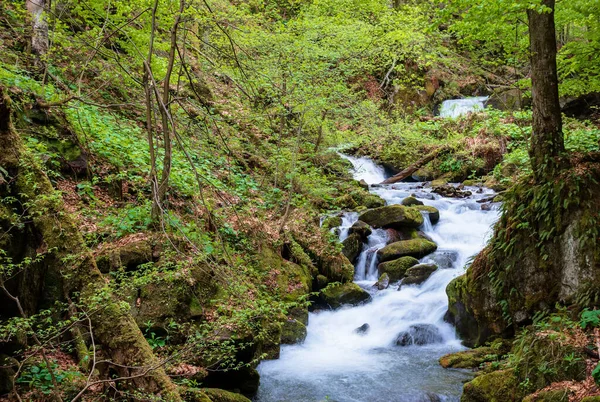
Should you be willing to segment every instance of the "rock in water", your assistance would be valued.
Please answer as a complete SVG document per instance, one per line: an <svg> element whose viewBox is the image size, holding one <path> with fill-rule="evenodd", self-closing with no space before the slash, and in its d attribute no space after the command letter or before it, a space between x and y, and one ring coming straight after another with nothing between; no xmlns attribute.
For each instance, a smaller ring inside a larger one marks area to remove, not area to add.
<svg viewBox="0 0 600 402"><path fill-rule="evenodd" d="M439 220L440 218L440 214L438 209L434 207L430 206L422 205L417 205L413 207L426 214L427 214L432 224L436 224Z"/></svg>
<svg viewBox="0 0 600 402"><path fill-rule="evenodd" d="M372 230L368 224L359 220L359 221L355 222L349 230L348 234L358 234L361 238L363 242L367 242L366 241L368 237L372 232Z"/></svg>
<svg viewBox="0 0 600 402"><path fill-rule="evenodd" d="M410 256L417 258L421 258L437 250L437 245L434 243L425 239L413 239L411 240L406 240L393 243L377 251L379 261L384 262L397 259L401 257Z"/></svg>
<svg viewBox="0 0 600 402"><path fill-rule="evenodd" d="M390 282L395 282L403 278L407 270L416 265L420 263L415 257L406 256L398 259L382 263L378 265L378 271L380 275L387 274L389 277Z"/></svg>
<svg viewBox="0 0 600 402"><path fill-rule="evenodd" d="M379 278L378 282L374 285L377 286L378 290L383 290L388 288L389 287L390 279L387 273L383 273Z"/></svg>
<svg viewBox="0 0 600 402"><path fill-rule="evenodd" d="M364 222L375 228L393 228L397 229L410 228L417 228L423 224L423 218L421 214L416 208L408 207L401 205L391 205L369 210L363 213L359 216L359 220Z"/></svg>
<svg viewBox="0 0 600 402"><path fill-rule="evenodd" d="M432 192L448 198L465 198L470 196L473 194L469 191L464 191L455 187L451 185L444 185L438 186L433 188Z"/></svg>
<svg viewBox="0 0 600 402"><path fill-rule="evenodd" d="M368 301L371 299L370 294L355 283L345 283L338 286L331 286L322 291L321 294L323 301L333 309L338 308L344 305L358 305Z"/></svg>
<svg viewBox="0 0 600 402"><path fill-rule="evenodd" d="M401 332L396 339L396 345L400 346L419 345L425 345L437 343L442 343L443 338L438 328L431 324L417 324L409 327L408 330Z"/></svg>
<svg viewBox="0 0 600 402"><path fill-rule="evenodd" d="M401 201L401 203L402 205L407 206L421 206L425 205L420 201L415 198L415 197L410 196L405 198Z"/></svg>
<svg viewBox="0 0 600 402"><path fill-rule="evenodd" d="M414 284L418 285L424 282L437 270L437 266L434 264L419 264L410 268L406 271L406 275L402 282L402 285L410 285Z"/></svg>
<svg viewBox="0 0 600 402"><path fill-rule="evenodd" d="M368 332L370 328L370 325L367 323L364 324L354 330L354 333L361 335L366 335Z"/></svg>
<svg viewBox="0 0 600 402"><path fill-rule="evenodd" d="M444 269L449 269L454 268L454 264L458 261L458 252L451 250L437 250L435 253L431 254L428 258L434 261L439 268Z"/></svg>
<svg viewBox="0 0 600 402"><path fill-rule="evenodd" d="M367 190L369 189L369 184L363 179L362 178L359 182L359 186L364 189Z"/></svg>

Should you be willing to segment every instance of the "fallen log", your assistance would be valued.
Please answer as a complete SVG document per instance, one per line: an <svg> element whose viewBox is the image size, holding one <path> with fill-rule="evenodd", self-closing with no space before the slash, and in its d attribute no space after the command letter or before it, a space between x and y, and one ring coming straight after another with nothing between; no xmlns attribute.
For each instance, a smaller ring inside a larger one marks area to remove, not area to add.
<svg viewBox="0 0 600 402"><path fill-rule="evenodd" d="M450 151L452 147L446 146L437 149L403 170L399 173L383 181L381 184L391 184L399 182L405 179L410 176L422 167L431 161L444 154Z"/></svg>

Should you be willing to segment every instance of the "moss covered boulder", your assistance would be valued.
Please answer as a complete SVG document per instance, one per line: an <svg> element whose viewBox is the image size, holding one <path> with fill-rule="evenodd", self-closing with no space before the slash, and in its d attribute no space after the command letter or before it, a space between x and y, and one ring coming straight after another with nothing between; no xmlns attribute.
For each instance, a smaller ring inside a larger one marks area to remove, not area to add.
<svg viewBox="0 0 600 402"><path fill-rule="evenodd" d="M281 344L294 344L303 342L306 337L307 333L306 325L308 324L308 311L306 308L296 307L291 310L288 315L288 319L283 323L281 333Z"/></svg>
<svg viewBox="0 0 600 402"><path fill-rule="evenodd" d="M461 402L518 402L522 400L523 396L521 391L519 391L519 383L512 369L501 370L477 376L475 379L465 384L463 388L463 394L461 398Z"/></svg>
<svg viewBox="0 0 600 402"><path fill-rule="evenodd" d="M252 402L247 398L239 393L235 393L215 388L205 388L201 390L209 397L211 402Z"/></svg>
<svg viewBox="0 0 600 402"><path fill-rule="evenodd" d="M106 273L120 269L130 270L134 270L140 265L157 261L160 255L159 247L153 245L152 239L145 238L139 239L134 239L133 236L131 241L123 245L109 245L102 249L96 257L96 263L101 272Z"/></svg>
<svg viewBox="0 0 600 402"><path fill-rule="evenodd" d="M360 236L363 242L367 242L366 241L369 235L371 235L372 231L371 227L366 223L359 220L353 224L349 230L349 234L356 234Z"/></svg>
<svg viewBox="0 0 600 402"><path fill-rule="evenodd" d="M424 282L436 271L438 267L434 264L419 264L409 268L406 272L405 277L402 282L402 285L418 285Z"/></svg>
<svg viewBox="0 0 600 402"><path fill-rule="evenodd" d="M346 257L349 261L353 263L359 255L362 249L363 245L363 241L360 235L356 233L352 233L342 243L342 252Z"/></svg>
<svg viewBox="0 0 600 402"><path fill-rule="evenodd" d="M383 273L379 278L376 284L375 285L378 289L379 290L383 290L388 288L389 287L390 279L388 274L387 273Z"/></svg>
<svg viewBox="0 0 600 402"><path fill-rule="evenodd" d="M422 206L423 204L423 202L418 200L414 197L412 196L410 196L405 198L401 201L401 205L408 206Z"/></svg>
<svg viewBox="0 0 600 402"><path fill-rule="evenodd" d="M479 348L471 349L455 353L445 355L439 359L440 365L445 368L477 369L484 363L496 360L498 359L498 351L491 347L481 347Z"/></svg>
<svg viewBox="0 0 600 402"><path fill-rule="evenodd" d="M371 300L370 294L355 283L343 283L345 284L333 285L329 286L321 292L321 298L325 304L334 309L338 308L344 305L358 305Z"/></svg>
<svg viewBox="0 0 600 402"><path fill-rule="evenodd" d="M406 271L410 268L420 263L416 258L408 256L397 259L382 263L378 264L378 271L380 275L386 274L389 276L390 282L395 282L403 278L404 278Z"/></svg>
<svg viewBox="0 0 600 402"><path fill-rule="evenodd" d="M418 238L419 239L414 239L395 242L377 251L377 254L380 262L385 262L397 259L401 257L409 256L417 258L421 258L437 250L437 245L429 240Z"/></svg>
<svg viewBox="0 0 600 402"><path fill-rule="evenodd" d="M421 214L417 209L400 205L391 205L369 210L363 213L359 216L359 220L364 222L375 228L394 228L398 229L409 228L417 228L423 224L423 218Z"/></svg>
<svg viewBox="0 0 600 402"><path fill-rule="evenodd" d="M428 216L432 224L436 224L439 221L440 217L440 213L438 209L434 207L425 205L417 205L413 207L417 209Z"/></svg>
<svg viewBox="0 0 600 402"><path fill-rule="evenodd" d="M556 390L541 391L534 394L528 396L523 399L523 402L570 402L570 396L573 395L573 391L566 389L554 389ZM597 399L600 401L600 398Z"/></svg>
<svg viewBox="0 0 600 402"><path fill-rule="evenodd" d="M322 223L321 227L324 229L328 230L342 225L342 218L343 217L335 215L337 216L330 216L325 218Z"/></svg>

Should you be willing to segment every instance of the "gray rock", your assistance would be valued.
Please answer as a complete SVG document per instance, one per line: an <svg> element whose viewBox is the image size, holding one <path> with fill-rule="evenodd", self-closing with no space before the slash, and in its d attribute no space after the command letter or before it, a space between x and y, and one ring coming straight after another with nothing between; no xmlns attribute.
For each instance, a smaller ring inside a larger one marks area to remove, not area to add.
<svg viewBox="0 0 600 402"><path fill-rule="evenodd" d="M419 264L410 268L406 271L406 275L402 282L402 285L412 285L414 284L418 285L424 282L437 270L437 266L434 264Z"/></svg>
<svg viewBox="0 0 600 402"><path fill-rule="evenodd" d="M354 330L354 333L361 335L365 335L369 332L370 328L370 325L367 323L364 324Z"/></svg>
<svg viewBox="0 0 600 402"><path fill-rule="evenodd" d="M431 324L416 324L409 327L408 330L401 332L396 339L396 345L400 346L421 345L425 345L437 343L442 343L443 338L438 328Z"/></svg>

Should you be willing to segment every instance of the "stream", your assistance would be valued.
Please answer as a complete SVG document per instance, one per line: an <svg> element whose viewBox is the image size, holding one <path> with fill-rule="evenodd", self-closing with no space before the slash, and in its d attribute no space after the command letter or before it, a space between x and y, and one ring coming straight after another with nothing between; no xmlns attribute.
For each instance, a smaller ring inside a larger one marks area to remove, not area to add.
<svg viewBox="0 0 600 402"><path fill-rule="evenodd" d="M463 199L445 198L433 193L424 183L400 183L382 186L377 184L386 179L384 169L368 159L341 155L352 163L354 178L371 184L370 191L382 197L388 205L398 204L406 197L413 195L425 204L440 209L440 220L435 226L427 219L420 229L437 243L438 251L423 258L421 262L435 262L439 268L421 285L405 286L398 290L398 284L391 284L388 289L379 291L373 286L377 279L377 264L376 251L386 245L386 231L374 229L355 264L355 282L372 294L372 301L364 305L310 313L307 337L302 344L281 346L281 354L278 360L264 361L258 366L261 382L255 402L315 402L326 401L349 402L416 402L459 401L462 390L462 383L473 377L469 371L442 369L437 360L445 354L465 349L456 335L454 328L443 320L448 304L445 288L452 279L462 274L471 257L481 250L492 232L491 228L500 215L495 205L489 210L482 210L478 200L494 194L490 189L468 188L474 195ZM437 343L421 346L395 346L397 335L414 324L430 324L438 328L441 338ZM340 240L344 240L350 226L357 220L359 214L345 211L340 229ZM371 327L363 336L353 331L365 323Z"/></svg>

